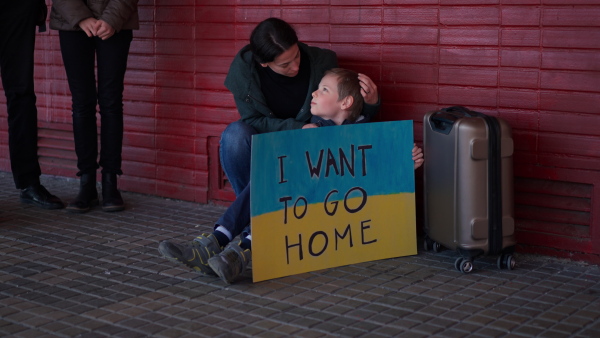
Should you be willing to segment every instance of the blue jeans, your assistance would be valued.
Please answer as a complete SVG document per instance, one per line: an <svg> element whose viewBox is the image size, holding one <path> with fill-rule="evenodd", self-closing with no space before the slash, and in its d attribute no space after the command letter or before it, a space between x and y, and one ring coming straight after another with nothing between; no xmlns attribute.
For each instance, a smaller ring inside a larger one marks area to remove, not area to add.
<svg viewBox="0 0 600 338"><path fill-rule="evenodd" d="M97 37L89 37L82 31L59 31L60 47L70 90L72 94L73 130L77 158L78 176L95 173L97 168L102 166L102 173L121 174L123 127L123 97L124 81L130 45L133 36L131 30L122 30L105 41ZM96 104L98 104L101 121L100 152L100 159L97 163L98 151L97 126L96 114ZM96 87L95 62L97 66L97 85Z"/></svg>
<svg viewBox="0 0 600 338"><path fill-rule="evenodd" d="M220 144L220 159L222 167L230 182L236 195L236 199L219 219L216 224L225 227L235 237L243 232L248 227L247 232L249 232L250 218L250 173L251 151L251 140L253 135L258 133L254 128L241 121L236 121L227 126L222 134Z"/></svg>

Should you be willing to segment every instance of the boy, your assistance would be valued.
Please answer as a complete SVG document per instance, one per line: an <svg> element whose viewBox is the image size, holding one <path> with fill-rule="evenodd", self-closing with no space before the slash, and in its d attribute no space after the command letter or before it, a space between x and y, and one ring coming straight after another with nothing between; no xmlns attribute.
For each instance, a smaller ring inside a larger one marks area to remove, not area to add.
<svg viewBox="0 0 600 338"><path fill-rule="evenodd" d="M303 126L307 128L348 124L366 122L363 116L359 116L363 108L364 99L360 92L361 88L357 73L348 69L338 68L334 68L326 71L324 76L320 82L317 90L312 93L311 110L312 117L310 124Z"/></svg>

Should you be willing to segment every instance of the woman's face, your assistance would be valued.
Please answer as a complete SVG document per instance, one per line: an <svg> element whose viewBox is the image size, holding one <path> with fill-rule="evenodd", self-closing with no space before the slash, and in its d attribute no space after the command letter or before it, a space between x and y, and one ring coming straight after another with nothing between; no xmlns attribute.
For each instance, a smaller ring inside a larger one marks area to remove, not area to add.
<svg viewBox="0 0 600 338"><path fill-rule="evenodd" d="M275 58L272 62L266 63L260 63L264 67L269 67L276 73L285 76L290 77L294 77L298 74L300 65L300 51L298 46L299 45L295 44Z"/></svg>

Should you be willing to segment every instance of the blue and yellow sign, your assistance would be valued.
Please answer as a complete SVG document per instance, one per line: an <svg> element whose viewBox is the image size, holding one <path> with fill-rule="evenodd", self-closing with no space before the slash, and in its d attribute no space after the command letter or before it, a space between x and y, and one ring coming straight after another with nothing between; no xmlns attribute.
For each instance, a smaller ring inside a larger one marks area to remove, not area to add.
<svg viewBox="0 0 600 338"><path fill-rule="evenodd" d="M394 121L286 131L254 135L252 142L251 188L252 259L253 281L259 281L327 268L375 260L416 254L415 196L414 167L411 154L413 146L413 121Z"/></svg>

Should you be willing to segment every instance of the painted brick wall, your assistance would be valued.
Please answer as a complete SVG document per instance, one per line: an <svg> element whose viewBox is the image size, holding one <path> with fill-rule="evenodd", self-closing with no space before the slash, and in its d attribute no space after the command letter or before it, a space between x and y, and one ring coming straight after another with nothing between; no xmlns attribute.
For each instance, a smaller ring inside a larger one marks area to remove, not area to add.
<svg viewBox="0 0 600 338"><path fill-rule="evenodd" d="M302 41L337 51L341 66L352 68L370 75L379 86L384 104L379 120L414 119L416 142L422 141L422 118L425 112L445 106L459 104L506 119L514 129L515 155L517 234L521 250L573 257L600 255L600 23L600 2L596 0L196 0L140 0L141 30L135 33L126 81L125 97L126 127L121 189L199 202L227 203L233 197L218 164L218 143L220 132L238 116L231 96L222 84L233 55L246 43L250 32L257 22L270 16L281 17L295 26ZM56 32L38 34L36 56L36 83L38 92L41 160L44 173L72 177L76 172L70 121L70 98L61 59ZM9 171L5 99L0 97L0 169Z"/></svg>

